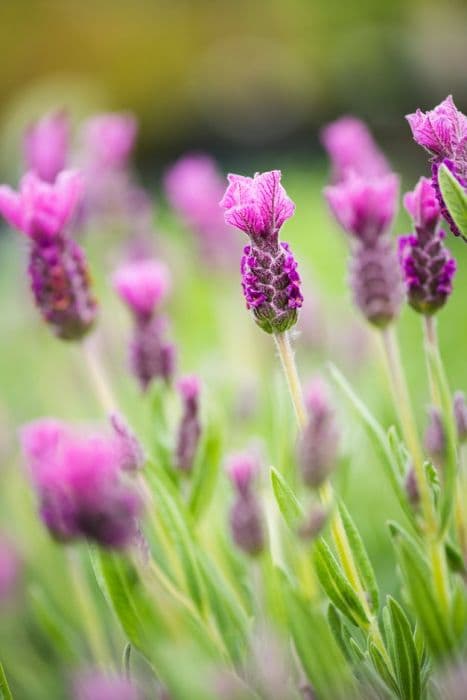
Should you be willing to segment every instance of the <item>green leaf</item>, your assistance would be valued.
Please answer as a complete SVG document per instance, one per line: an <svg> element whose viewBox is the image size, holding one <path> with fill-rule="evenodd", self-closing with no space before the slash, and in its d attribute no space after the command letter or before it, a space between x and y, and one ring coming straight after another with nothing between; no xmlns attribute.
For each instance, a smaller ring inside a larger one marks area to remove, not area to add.
<svg viewBox="0 0 467 700"><path fill-rule="evenodd" d="M368 435L375 450L380 457L386 474L400 505L410 522L413 522L413 514L407 501L406 494L400 479L400 475L399 456L394 456L387 436L384 430L365 405L358 397L345 377L334 365L329 364L329 370L333 379L338 386L350 402L356 413L362 421Z"/></svg>
<svg viewBox="0 0 467 700"><path fill-rule="evenodd" d="M453 650L453 640L450 628L450 621L446 619L438 605L436 597L432 588L430 571L418 544L400 528L395 529L394 525L391 529L393 540L405 586L409 596L410 602L422 629L431 652L435 658L444 658Z"/></svg>
<svg viewBox="0 0 467 700"><path fill-rule="evenodd" d="M60 654L64 656L68 661L76 662L79 656L77 645L77 640L74 638L73 631L67 621L63 619L63 615L55 607L49 597L43 589L36 585L30 589L29 596L35 616L44 633L49 639L55 649L60 650Z"/></svg>
<svg viewBox="0 0 467 700"><path fill-rule="evenodd" d="M450 214L460 232L464 238L467 238L467 194L462 186L450 171L444 163L439 169L438 174L438 181L443 199Z"/></svg>
<svg viewBox="0 0 467 700"><path fill-rule="evenodd" d="M0 662L0 700L13 700L13 696L10 689L2 664Z"/></svg>
<svg viewBox="0 0 467 700"><path fill-rule="evenodd" d="M356 625L366 628L369 623L368 618L356 592L354 591L325 541L321 538L315 542L313 550L314 561L317 575L324 590L334 605L352 622Z"/></svg>
<svg viewBox="0 0 467 700"><path fill-rule="evenodd" d="M399 689L399 697L403 700L420 700L421 693L420 665L412 631L408 619L400 606L392 597L388 597L388 605L390 624L388 625L392 639L389 647L392 652L391 658Z"/></svg>
<svg viewBox="0 0 467 700"><path fill-rule="evenodd" d="M451 571L464 575L466 572L466 568L462 554L456 546L451 543L453 542L445 541L445 550L446 554L447 562Z"/></svg>
<svg viewBox="0 0 467 700"><path fill-rule="evenodd" d="M271 467L270 474L272 486L275 498L280 511L285 521L289 528L295 531L299 520L304 517L303 510L301 505L294 493L281 474L273 467Z"/></svg>
<svg viewBox="0 0 467 700"><path fill-rule="evenodd" d="M365 590L369 595L369 604L372 612L377 613L379 605L379 591L374 571L372 566L362 539L352 519L343 502L341 500L338 507L341 518L353 556L362 585Z"/></svg>
<svg viewBox="0 0 467 700"><path fill-rule="evenodd" d="M219 467L222 454L222 441L219 427L210 422L206 427L201 445L198 452L194 469L194 480L190 496L189 505L189 509L195 523L207 511L216 487L219 471Z"/></svg>
<svg viewBox="0 0 467 700"><path fill-rule="evenodd" d="M397 696L398 692L398 687L397 682L387 664L387 663L382 654L372 641L369 644L368 650L370 657L377 672L388 688L392 690Z"/></svg>
<svg viewBox="0 0 467 700"><path fill-rule="evenodd" d="M284 594L288 614L289 626L296 649L304 669L320 700L343 700L353 696L353 681L349 667L344 655L334 638L325 616L321 609L308 604L288 585L284 583Z"/></svg>
<svg viewBox="0 0 467 700"><path fill-rule="evenodd" d="M187 516L183 504L166 474L161 469L156 473L154 469L148 469L146 474L155 502L157 510L156 517L159 516L167 537L173 544L178 554L184 572L186 585L194 602L199 609L203 610L203 594L201 578L195 554L195 541L192 534L193 524L188 522Z"/></svg>

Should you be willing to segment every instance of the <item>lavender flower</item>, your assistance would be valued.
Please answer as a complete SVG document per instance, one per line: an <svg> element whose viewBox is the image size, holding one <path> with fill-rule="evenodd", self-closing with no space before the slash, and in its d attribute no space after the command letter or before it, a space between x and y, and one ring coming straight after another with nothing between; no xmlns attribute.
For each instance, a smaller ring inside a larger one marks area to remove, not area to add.
<svg viewBox="0 0 467 700"><path fill-rule="evenodd" d="M326 126L320 133L321 141L329 156L332 167L332 183L339 183L345 180L350 173L369 178L383 176L390 173L389 165L384 155L375 142L369 130L364 122L352 116L344 116Z"/></svg>
<svg viewBox="0 0 467 700"><path fill-rule="evenodd" d="M26 131L24 137L24 153L27 169L35 173L37 177L45 182L53 183L60 172L65 168L68 159L69 143L69 121L67 113L62 110L47 115L32 124Z"/></svg>
<svg viewBox="0 0 467 700"><path fill-rule="evenodd" d="M338 452L339 436L334 410L330 402L326 384L319 377L311 382L306 392L305 399L308 411L308 421L299 438L297 449L297 456L303 480L310 488L317 488L324 482L335 467Z"/></svg>
<svg viewBox="0 0 467 700"><path fill-rule="evenodd" d="M137 471L143 467L146 460L146 457L142 446L137 437L120 414L115 413L110 416L110 420L119 453L119 461L121 469L128 472L132 472Z"/></svg>
<svg viewBox="0 0 467 700"><path fill-rule="evenodd" d="M74 700L137 700L141 697L135 685L129 680L120 676L109 676L97 671L88 671L79 675L75 680L73 688L73 696Z"/></svg>
<svg viewBox="0 0 467 700"><path fill-rule="evenodd" d="M441 213L436 197L436 193L429 180L421 178L413 192L407 193L404 198L404 204L414 223L415 231L412 235L399 237L399 259L410 305L418 312L429 315L434 313L444 305L452 291L452 281L456 271L456 262L443 244L444 232L437 229Z"/></svg>
<svg viewBox="0 0 467 700"><path fill-rule="evenodd" d="M458 438L461 443L465 442L467 439L467 405L464 392L458 391L454 394L453 409L457 430Z"/></svg>
<svg viewBox="0 0 467 700"><path fill-rule="evenodd" d="M201 434L201 427L199 413L199 397L201 388L199 379L194 375L188 375L179 379L178 387L183 403L183 411L178 430L175 453L175 466L183 473L188 474L192 472Z"/></svg>
<svg viewBox="0 0 467 700"><path fill-rule="evenodd" d="M396 254L388 233L396 212L398 188L398 179L393 173L380 178L368 179L351 174L343 183L325 188L325 196L336 219L353 240L349 270L350 274L350 285L353 290L354 302L368 321L376 326L384 327L396 317L399 311L402 299L402 289Z"/></svg>
<svg viewBox="0 0 467 700"><path fill-rule="evenodd" d="M420 500L420 492L417 479L416 473L414 468L411 464L406 474L405 481L405 491L409 502L414 508L418 507Z"/></svg>
<svg viewBox="0 0 467 700"><path fill-rule="evenodd" d="M101 171L108 170L125 169L128 165L129 158L133 150L137 133L137 121L130 113L103 113L90 118L84 124L82 130L82 138L84 142L85 157L92 169Z"/></svg>
<svg viewBox="0 0 467 700"><path fill-rule="evenodd" d="M429 410L429 418L424 437L424 444L427 452L437 466L442 466L445 457L446 449L446 437L441 412L436 408L432 406Z"/></svg>
<svg viewBox="0 0 467 700"><path fill-rule="evenodd" d="M247 233L250 239L250 244L244 248L244 254L241 262L242 286L248 309L251 309L258 325L268 333L279 333L287 330L296 323L299 309L303 302L296 262L287 242L279 242L279 232L283 224L293 215L295 207L280 183L281 177L281 172L277 170L256 175L252 178L232 174L228 176L229 185L220 204L225 210L225 222Z"/></svg>
<svg viewBox="0 0 467 700"><path fill-rule="evenodd" d="M223 217L218 204L224 192L224 181L213 158L204 154L188 154L179 159L166 173L164 177L164 187L167 198L171 206L180 216L188 228L192 230L198 238L203 259L215 263L225 261L230 258L235 249L232 238L228 233Z"/></svg>
<svg viewBox="0 0 467 700"><path fill-rule="evenodd" d="M312 540L319 536L326 525L329 518L329 510L318 503L317 505L313 506L306 519L299 527L298 533L301 539L306 540Z"/></svg>
<svg viewBox="0 0 467 700"><path fill-rule="evenodd" d="M263 515L260 503L253 487L254 479L258 471L258 462L251 454L239 454L231 457L227 464L227 470L236 492L236 498L231 508L230 515L230 524L233 540L240 549L252 556L258 555L263 551L265 537L263 523Z"/></svg>
<svg viewBox="0 0 467 700"><path fill-rule="evenodd" d="M74 240L68 236L66 230L82 193L82 179L78 172L64 171L57 178L53 185L41 181L31 172L22 178L18 194L6 186L0 187L0 212L10 225L26 234L30 241L30 251L29 272L32 290L36 304L44 320L50 325L57 336L65 340L79 340L92 328L97 313L97 305L90 288L90 278L84 253Z"/></svg>
<svg viewBox="0 0 467 700"><path fill-rule="evenodd" d="M174 346L165 340L167 321L158 314L159 305L168 292L170 285L170 277L168 269L164 264L155 260L139 260L122 265L114 275L114 286L118 294L131 311L134 319L134 329L130 355L131 367L143 390L147 389L152 381L158 377L170 382L174 369Z"/></svg>
<svg viewBox="0 0 467 700"><path fill-rule="evenodd" d="M432 182L440 207L441 214L448 223L453 234L457 236L461 235L446 206L442 196L438 181L439 166L444 163L467 191L467 117L456 108L452 96L448 96L445 100L432 110L425 113L419 109L414 113L406 116L410 126L415 141L429 152L432 162Z"/></svg>
<svg viewBox="0 0 467 700"><path fill-rule="evenodd" d="M22 433L22 447L28 463L30 477L39 499L41 518L53 537L60 541L65 542L84 537L95 541L105 547L120 549L131 544L138 532L137 518L141 511L142 503L136 491L122 480L120 445L114 440L97 435L85 436L78 435L68 426L58 421L46 419L36 421L24 427Z"/></svg>

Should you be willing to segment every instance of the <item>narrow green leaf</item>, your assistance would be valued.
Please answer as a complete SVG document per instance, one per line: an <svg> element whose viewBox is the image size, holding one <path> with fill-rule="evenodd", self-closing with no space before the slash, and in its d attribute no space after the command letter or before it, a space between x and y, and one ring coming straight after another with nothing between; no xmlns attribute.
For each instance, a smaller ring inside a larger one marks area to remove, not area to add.
<svg viewBox="0 0 467 700"><path fill-rule="evenodd" d="M0 662L0 696L1 700L13 700L13 696L10 689L4 669Z"/></svg>
<svg viewBox="0 0 467 700"><path fill-rule="evenodd" d="M441 165L438 172L438 181L443 198L449 212L456 225L463 237L467 238L467 194L462 186L450 171L445 165Z"/></svg>
<svg viewBox="0 0 467 700"><path fill-rule="evenodd" d="M394 456L391 450L389 442L384 430L365 405L358 397L345 377L334 365L330 364L329 368L332 378L350 402L356 413L360 417L375 450L380 457L388 479L402 509L411 523L413 522L413 514L408 504L405 492L400 479L398 460Z"/></svg>
<svg viewBox="0 0 467 700"><path fill-rule="evenodd" d="M341 500L338 507L341 518L353 556L358 572L361 581L365 590L369 595L369 602L372 612L377 613L379 605L379 591L374 571L362 539L347 509Z"/></svg>
<svg viewBox="0 0 467 700"><path fill-rule="evenodd" d="M457 547L451 542L447 541L445 544L445 550L448 564L451 571L464 575L466 573L466 568L463 557L461 553Z"/></svg>
<svg viewBox="0 0 467 700"><path fill-rule="evenodd" d="M378 648L374 644L373 642L370 642L368 649L369 654L375 669L388 688L393 691L397 695L398 693L398 687L397 682Z"/></svg>
<svg viewBox="0 0 467 700"><path fill-rule="evenodd" d="M77 641L74 637L73 632L70 626L53 604L43 589L37 586L33 586L30 590L29 595L34 613L37 620L44 633L50 640L55 649L60 649L60 654L69 660L75 662L79 656Z"/></svg>
<svg viewBox="0 0 467 700"><path fill-rule="evenodd" d="M397 602L392 598L388 596L388 608L390 616L391 626L391 630L393 642L392 646L393 650L392 661L394 667L399 688L399 696L404 700L420 700L421 690L420 665L412 631L408 620L404 612Z"/></svg>
<svg viewBox="0 0 467 700"><path fill-rule="evenodd" d="M325 541L321 538L316 541L314 545L313 552L314 561L317 575L324 590L330 599L339 610L351 621L356 625L366 627L369 621L364 609L355 591L354 591Z"/></svg>
<svg viewBox="0 0 467 700"><path fill-rule="evenodd" d="M290 529L295 530L299 521L303 516L303 510L301 505L294 493L281 474L273 467L271 467L270 474L274 495L280 511L286 523Z"/></svg>
<svg viewBox="0 0 467 700"><path fill-rule="evenodd" d="M344 638L343 626L341 618L336 608L333 604L330 604L328 608L328 620L330 627L335 639L348 661L352 662L352 656L350 651Z"/></svg>
<svg viewBox="0 0 467 700"><path fill-rule="evenodd" d="M222 453L222 441L219 427L211 422L206 427L201 445L198 452L194 469L194 481L190 496L189 505L189 509L195 522L199 520L203 514L207 511L216 487Z"/></svg>

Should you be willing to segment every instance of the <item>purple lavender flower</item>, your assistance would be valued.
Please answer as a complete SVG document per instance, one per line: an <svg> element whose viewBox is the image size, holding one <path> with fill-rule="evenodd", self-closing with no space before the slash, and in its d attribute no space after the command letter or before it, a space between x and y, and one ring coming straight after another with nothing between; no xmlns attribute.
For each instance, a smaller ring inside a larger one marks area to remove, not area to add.
<svg viewBox="0 0 467 700"><path fill-rule="evenodd" d="M82 193L82 179L78 172L63 171L52 185L41 181L31 172L22 178L18 194L6 186L0 187L0 212L10 225L25 233L30 238L30 251L29 272L32 290L36 304L44 320L50 325L57 336L66 340L79 340L92 328L97 312L97 304L90 290L90 278L84 253L74 240L68 236L66 230Z"/></svg>
<svg viewBox="0 0 467 700"><path fill-rule="evenodd" d="M68 425L49 419L35 421L24 427L22 433L22 447L28 463L30 477L39 499L41 518L53 537L64 542L84 537L95 541L105 547L120 549L131 544L138 532L137 519L142 507L141 499L135 490L123 481L122 477L120 444L115 440L96 435L87 436L77 435Z"/></svg>
<svg viewBox="0 0 467 700"><path fill-rule="evenodd" d="M64 110L60 110L43 117L29 126L24 135L24 154L27 169L35 173L38 178L45 182L53 183L60 172L65 168L68 159L69 145L69 122L68 115Z"/></svg>
<svg viewBox="0 0 467 700"><path fill-rule="evenodd" d="M129 680L120 676L113 676L105 675L97 671L88 671L76 677L73 687L73 696L74 700L137 700L141 697L135 685Z"/></svg>
<svg viewBox="0 0 467 700"><path fill-rule="evenodd" d="M342 227L353 239L349 269L350 275L350 285L353 291L354 302L370 323L383 328L397 316L402 300L402 288L396 253L389 235L389 231L396 212L398 189L398 178L392 174L377 178L369 179L350 174L343 183L325 188L325 196L334 215Z"/></svg>
<svg viewBox="0 0 467 700"><path fill-rule="evenodd" d="M339 443L339 432L336 422L334 410L330 402L328 388L322 379L318 377L311 382L306 391L305 399L308 412L308 421L299 438L297 449L297 456L303 480L310 488L317 488L326 480L336 465Z"/></svg>
<svg viewBox="0 0 467 700"><path fill-rule="evenodd" d="M173 375L175 362L173 345L165 340L167 322L165 318L159 315L159 306L170 288L170 275L167 267L162 263L155 260L137 260L120 266L114 276L114 286L118 294L131 311L134 319L134 329L130 352L130 362L132 370L143 390L147 389L152 381L159 376L168 382Z"/></svg>
<svg viewBox="0 0 467 700"><path fill-rule="evenodd" d="M18 585L21 568L21 563L17 551L9 539L0 532L0 611L3 604L7 603L13 598Z"/></svg>
<svg viewBox="0 0 467 700"><path fill-rule="evenodd" d="M406 194L404 198L404 205L413 219L415 230L413 234L399 238L399 259L410 305L418 312L429 315L435 312L444 305L452 291L452 281L456 271L456 262L442 242L446 234L437 228L441 214L435 191L428 179L422 177L413 191Z"/></svg>
<svg viewBox="0 0 467 700"><path fill-rule="evenodd" d="M187 154L179 159L166 173L164 177L164 187L167 198L171 206L180 216L188 228L192 230L198 238L203 259L213 263L224 262L230 259L236 248L233 240L228 231L218 204L224 192L224 181L213 158L204 154Z"/></svg>
<svg viewBox="0 0 467 700"><path fill-rule="evenodd" d="M334 184L344 181L350 173L370 178L383 176L390 173L389 164L374 140L369 130L364 122L352 116L344 116L324 127L320 133L321 141L329 156L332 167L332 180Z"/></svg>
<svg viewBox="0 0 467 700"><path fill-rule="evenodd" d="M436 407L430 407L429 412L429 418L424 437L424 445L427 452L437 467L441 467L444 461L446 450L446 435L441 413Z"/></svg>
<svg viewBox="0 0 467 700"><path fill-rule="evenodd" d="M85 158L94 170L106 170L125 169L128 164L129 158L133 150L137 134L137 122L133 115L126 113L103 113L90 118L84 124L82 130L82 138L84 142Z"/></svg>
<svg viewBox="0 0 467 700"><path fill-rule="evenodd" d="M458 391L454 394L453 407L454 416L456 423L458 438L461 443L467 442L467 405L464 392Z"/></svg>
<svg viewBox="0 0 467 700"><path fill-rule="evenodd" d="M451 96L449 96L432 110L425 113L418 109L415 113L407 115L406 118L409 123L415 141L430 153L432 162L432 182L440 207L441 213L449 225L452 232L457 236L461 235L444 202L438 182L438 174L440 165L444 163L467 191L467 117L457 109Z"/></svg>
<svg viewBox="0 0 467 700"><path fill-rule="evenodd" d="M284 242L279 242L279 232L283 224L293 215L295 207L280 183L281 177L280 171L277 170L256 175L252 178L232 174L228 176L229 185L219 205L225 209L225 222L245 232L250 237L250 244L244 248L244 254L241 262L242 286L248 309L252 310L257 324L268 333L284 332L296 323L299 309L303 302L296 262L288 244Z"/></svg>
<svg viewBox="0 0 467 700"><path fill-rule="evenodd" d="M142 446L135 434L128 425L122 415L114 413L110 416L110 420L117 446L117 450L119 453L119 458L120 468L125 471L130 472L137 471L143 467L146 460L146 457Z"/></svg>
<svg viewBox="0 0 467 700"><path fill-rule="evenodd" d="M193 468L201 434L201 426L199 412L199 398L201 387L198 377L194 375L188 375L181 378L178 383L178 387L183 403L183 411L178 430L175 453L175 467L185 474L190 474Z"/></svg>
<svg viewBox="0 0 467 700"><path fill-rule="evenodd" d="M263 522L263 514L261 505L253 487L254 479L258 471L258 463L256 458L249 454L239 454L230 457L227 463L227 470L236 492L236 498L230 510L230 526L233 540L241 550L252 556L260 554L264 550L265 536Z"/></svg>

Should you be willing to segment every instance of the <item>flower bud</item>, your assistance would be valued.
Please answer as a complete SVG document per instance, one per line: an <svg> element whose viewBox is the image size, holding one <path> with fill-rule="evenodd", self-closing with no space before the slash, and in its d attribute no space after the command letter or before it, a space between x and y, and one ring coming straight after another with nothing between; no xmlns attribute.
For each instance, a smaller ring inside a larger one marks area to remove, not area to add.
<svg viewBox="0 0 467 700"><path fill-rule="evenodd" d="M429 418L424 437L424 443L426 451L433 460L436 466L442 466L445 457L446 449L446 439L444 426L441 413L437 408L431 407L429 410Z"/></svg>
<svg viewBox="0 0 467 700"><path fill-rule="evenodd" d="M69 148L69 120L66 111L59 111L46 115L27 128L24 137L24 153L27 169L34 172L43 182L53 183L60 172L66 167Z"/></svg>
<svg viewBox="0 0 467 700"><path fill-rule="evenodd" d="M201 426L199 414L199 396L201 388L199 379L194 375L189 375L180 379L178 383L178 387L183 403L183 411L178 430L175 454L175 464L177 469L186 474L189 474L193 468L201 434Z"/></svg>
<svg viewBox="0 0 467 700"><path fill-rule="evenodd" d="M230 510L230 526L233 540L241 550L252 556L259 554L263 550L265 538L263 523L263 513L260 503L253 487L253 483L259 467L257 458L250 454L238 454L230 457L227 463L227 469L229 476L236 491L236 498Z"/></svg>
<svg viewBox="0 0 467 700"><path fill-rule="evenodd" d="M110 416L110 420L116 440L121 469L128 472L132 472L137 471L143 467L146 460L143 448L134 432L130 428L123 417L119 413L114 413Z"/></svg>
<svg viewBox="0 0 467 700"><path fill-rule="evenodd" d="M453 408L459 442L464 443L467 439L467 405L464 393L459 391L454 394Z"/></svg>
<svg viewBox="0 0 467 700"><path fill-rule="evenodd" d="M407 472L405 480L405 489L407 497L409 502L414 508L418 507L420 499L420 493L416 475L415 470L411 465Z"/></svg>
<svg viewBox="0 0 467 700"><path fill-rule="evenodd" d="M319 535L320 535L327 523L329 516L329 510L321 505L315 505L311 510L306 520L301 525L298 531L300 538L304 540L314 540Z"/></svg>

